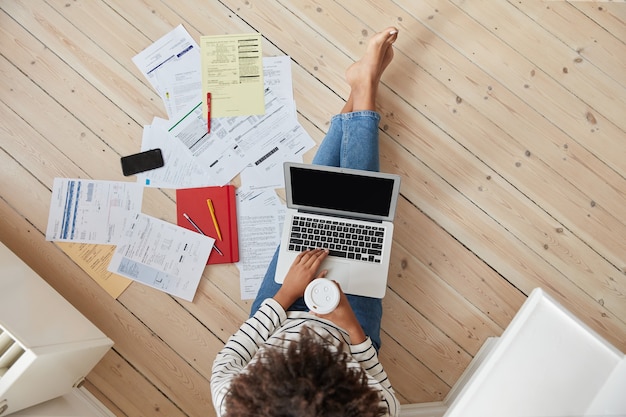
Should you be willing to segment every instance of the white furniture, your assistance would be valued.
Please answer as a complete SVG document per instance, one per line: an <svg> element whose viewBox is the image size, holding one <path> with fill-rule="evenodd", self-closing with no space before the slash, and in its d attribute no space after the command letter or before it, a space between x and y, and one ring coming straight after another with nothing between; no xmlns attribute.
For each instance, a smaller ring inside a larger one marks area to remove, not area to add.
<svg viewBox="0 0 626 417"><path fill-rule="evenodd" d="M69 393L97 363L114 343L107 337L4 245L0 245L0 415L3 416L25 408Z"/></svg>
<svg viewBox="0 0 626 417"><path fill-rule="evenodd" d="M115 417L115 415L108 409L84 387L74 388L68 393L64 395L24 409L11 414L11 417Z"/></svg>
<svg viewBox="0 0 626 417"><path fill-rule="evenodd" d="M541 289L535 289L528 298L501 337L488 340L459 382L443 402L402 406L401 416L442 417L515 417L626 416L626 356L611 345L561 306Z"/></svg>

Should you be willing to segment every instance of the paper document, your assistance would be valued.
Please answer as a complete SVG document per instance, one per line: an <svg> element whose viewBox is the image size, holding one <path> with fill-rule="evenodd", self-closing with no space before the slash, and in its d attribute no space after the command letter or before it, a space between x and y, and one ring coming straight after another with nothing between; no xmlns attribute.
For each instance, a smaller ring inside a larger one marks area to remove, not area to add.
<svg viewBox="0 0 626 417"><path fill-rule="evenodd" d="M137 183L82 179L72 179L54 178L46 235L46 240L82 243L109 244L117 244L130 217L141 210L143 187Z"/></svg>
<svg viewBox="0 0 626 417"><path fill-rule="evenodd" d="M257 192L249 190L246 191L239 189L237 193L238 197L238 216L240 236L239 242L240 260L237 264L240 274L240 290L242 299L254 299L267 270L269 264L280 242L286 207L273 191Z"/></svg>
<svg viewBox="0 0 626 417"><path fill-rule="evenodd" d="M214 239L147 215L140 213L136 213L128 225L108 267L110 271L187 300L192 301L196 291L214 243Z"/></svg>
<svg viewBox="0 0 626 417"><path fill-rule="evenodd" d="M157 148L162 149L164 164L162 168L137 174L137 181L145 186L176 189L208 186L217 184L216 180L212 179L207 170L203 168L199 161L184 144L171 135L167 130L171 122L160 118L154 118L152 124L144 126L141 149L142 151Z"/></svg>
<svg viewBox="0 0 626 417"><path fill-rule="evenodd" d="M202 92L200 48L183 26L180 25L131 59L148 80L161 97L165 105L168 116L171 118L202 99Z"/></svg>
<svg viewBox="0 0 626 417"><path fill-rule="evenodd" d="M201 52L201 63L202 95L204 99L209 91L212 100L211 117L224 117L255 115L261 115L265 113L262 49L262 39L259 33L212 36L201 36L200 44ZM202 108L205 121L207 116L206 100L202 99Z"/></svg>
<svg viewBox="0 0 626 417"><path fill-rule="evenodd" d="M293 93L291 66L291 58L288 56L276 56L274 57L263 57L263 63L264 85L266 89L270 89L277 98L283 101L283 105L290 107L293 112L294 118L297 117Z"/></svg>
<svg viewBox="0 0 626 417"><path fill-rule="evenodd" d="M217 182L217 185L224 185L236 176L250 163L261 164L273 155L299 155L316 144L303 128L295 121L291 110L268 89L265 93L267 113L262 116L254 116L213 119L211 134L207 133L206 123L202 118L202 113L200 104L181 118L172 122L169 132L185 144L198 159L201 164Z"/></svg>
<svg viewBox="0 0 626 417"><path fill-rule="evenodd" d="M241 184L248 189L257 191L266 190L272 191L276 189L285 187L284 174L284 170L283 166L284 162L290 162L303 163L302 153L298 155L279 155L275 158L269 159L258 165L252 163L241 172Z"/></svg>
<svg viewBox="0 0 626 417"><path fill-rule="evenodd" d="M259 190L264 189L272 190L278 188L284 188L284 181L283 162L302 162L304 153L314 147L315 143L299 124L297 120L297 113L293 95L291 68L291 60L289 56L263 57L264 69L264 79L265 87L273 93L293 115L296 131L304 132L296 147L284 148L280 154L273 152L270 157L261 159L259 163L250 163L241 173L241 184L247 188Z"/></svg>
<svg viewBox="0 0 626 417"><path fill-rule="evenodd" d="M59 242L56 244L82 269L108 293L116 300L122 293L132 282L130 279L120 276L109 271L107 269L116 247L112 245L100 245Z"/></svg>

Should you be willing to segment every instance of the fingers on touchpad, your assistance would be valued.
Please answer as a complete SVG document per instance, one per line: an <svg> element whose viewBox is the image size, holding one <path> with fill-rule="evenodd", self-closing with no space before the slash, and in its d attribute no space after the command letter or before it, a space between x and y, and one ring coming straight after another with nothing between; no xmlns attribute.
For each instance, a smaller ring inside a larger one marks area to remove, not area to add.
<svg viewBox="0 0 626 417"><path fill-rule="evenodd" d="M331 280L337 281L344 290L348 287L349 279L349 270L350 268L348 264L344 262L332 261L325 260L321 265L320 270L328 269L327 275L324 277Z"/></svg>

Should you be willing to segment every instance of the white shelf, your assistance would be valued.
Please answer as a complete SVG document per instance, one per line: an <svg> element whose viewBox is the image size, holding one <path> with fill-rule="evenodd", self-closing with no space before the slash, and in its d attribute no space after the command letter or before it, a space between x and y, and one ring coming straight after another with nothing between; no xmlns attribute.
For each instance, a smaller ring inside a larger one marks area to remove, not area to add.
<svg viewBox="0 0 626 417"><path fill-rule="evenodd" d="M108 338L3 244L0 244L0 329L0 415L6 415L25 408L69 393L84 377L111 347L113 342Z"/></svg>

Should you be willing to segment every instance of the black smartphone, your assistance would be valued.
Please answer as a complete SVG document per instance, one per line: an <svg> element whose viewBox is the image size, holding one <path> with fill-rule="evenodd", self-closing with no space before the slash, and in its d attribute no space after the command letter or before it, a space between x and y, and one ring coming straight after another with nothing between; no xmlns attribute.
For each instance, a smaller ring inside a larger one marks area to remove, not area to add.
<svg viewBox="0 0 626 417"><path fill-rule="evenodd" d="M161 149L156 148L146 151L122 157L121 158L122 171L124 176L129 176L138 173L162 167L164 163Z"/></svg>

